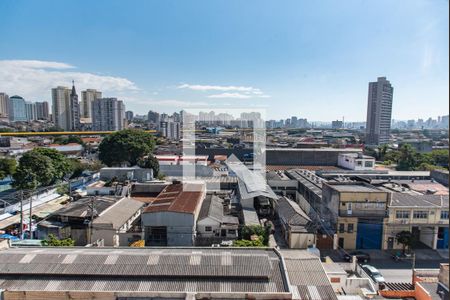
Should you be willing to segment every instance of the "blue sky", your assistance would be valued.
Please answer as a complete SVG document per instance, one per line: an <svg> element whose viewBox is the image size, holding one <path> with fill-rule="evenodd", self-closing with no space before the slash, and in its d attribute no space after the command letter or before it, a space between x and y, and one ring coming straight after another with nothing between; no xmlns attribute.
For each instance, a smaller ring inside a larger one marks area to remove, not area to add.
<svg viewBox="0 0 450 300"><path fill-rule="evenodd" d="M50 101L50 88L57 85L69 85L74 78L78 89L95 88L102 90L105 96L116 96L124 100L128 109L143 114L150 110L171 112L182 108L203 107L207 110L217 107L224 108L255 107L267 109L267 117L279 119L294 116L326 121L343 118L356 121L365 120L367 103L367 84L379 76L386 76L395 86L393 114L394 119L407 119L448 114L449 87L448 83L449 29L448 0L423 1L350 1L264 1L260 0L240 1L227 0L179 1L162 0L158 1L46 1L1 0L0 8L0 91L21 95L30 101L45 100Z"/></svg>

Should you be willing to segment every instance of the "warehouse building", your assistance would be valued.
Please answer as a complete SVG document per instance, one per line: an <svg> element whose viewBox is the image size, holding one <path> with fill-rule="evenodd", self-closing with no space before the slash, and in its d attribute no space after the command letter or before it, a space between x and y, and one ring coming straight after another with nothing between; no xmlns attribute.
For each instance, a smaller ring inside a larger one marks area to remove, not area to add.
<svg viewBox="0 0 450 300"><path fill-rule="evenodd" d="M284 251L280 253L276 249L262 248L258 249L252 248L124 248L117 249L104 248L7 248L0 251L0 295L5 299L117 299L225 299L307 299L338 300L319 259L303 251Z"/></svg>
<svg viewBox="0 0 450 300"><path fill-rule="evenodd" d="M205 184L197 183L188 183L180 184L178 183L167 186L144 210L142 216L142 226L145 231L145 236L146 246L194 246L196 237L196 226L202 204L206 195L206 188Z"/></svg>

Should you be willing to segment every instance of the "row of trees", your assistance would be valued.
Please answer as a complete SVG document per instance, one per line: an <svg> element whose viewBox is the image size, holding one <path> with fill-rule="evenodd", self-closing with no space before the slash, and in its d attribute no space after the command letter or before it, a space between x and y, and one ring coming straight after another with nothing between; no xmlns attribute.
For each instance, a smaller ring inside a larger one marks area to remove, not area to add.
<svg viewBox="0 0 450 300"><path fill-rule="evenodd" d="M389 149L386 144L375 149L366 148L366 154L373 156L379 161L383 161L387 165L396 164L396 169L400 171L411 171L415 170L420 171L427 171L435 169L449 169L449 151L444 149L442 150L434 150L429 153L423 153L417 152L410 144L404 144L398 150Z"/></svg>
<svg viewBox="0 0 450 300"><path fill-rule="evenodd" d="M22 189L32 189L42 186L48 186L69 177L79 177L85 169L95 171L101 169L102 163L108 166L139 165L140 167L153 169L154 176L158 176L159 172L159 165L157 160L152 154L155 144L153 136L141 130L126 129L126 130L119 131L105 137L99 146L99 158L101 162L93 163L83 163L76 159L69 159L57 150L49 148L36 148L23 154L17 164L15 159L5 158L0 158L0 180L12 175L14 188ZM82 139L69 137L59 140L62 144L72 142L80 142Z"/></svg>
<svg viewBox="0 0 450 300"><path fill-rule="evenodd" d="M87 163L83 163L76 159L71 159L66 157L57 150L49 148L36 148L23 154L17 163L15 159L9 158L0 158L0 180L10 176L13 178L13 187L20 189L33 189L38 187L51 185L63 179L80 177L84 170L98 171L102 166L99 162Z"/></svg>

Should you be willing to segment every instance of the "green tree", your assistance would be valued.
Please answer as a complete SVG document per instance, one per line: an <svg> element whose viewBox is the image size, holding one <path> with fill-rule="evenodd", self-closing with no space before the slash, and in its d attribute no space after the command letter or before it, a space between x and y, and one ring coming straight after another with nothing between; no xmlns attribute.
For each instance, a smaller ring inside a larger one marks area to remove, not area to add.
<svg viewBox="0 0 450 300"><path fill-rule="evenodd" d="M84 145L84 143L80 137L79 136L71 135L69 136L58 136L53 139L53 142L57 144L64 145L71 143L76 143L82 145Z"/></svg>
<svg viewBox="0 0 450 300"><path fill-rule="evenodd" d="M75 241L72 239L71 238L59 239L53 234L49 234L47 239L46 240L42 240L41 243L44 246L64 247L70 247L75 245Z"/></svg>
<svg viewBox="0 0 450 300"><path fill-rule="evenodd" d="M237 240L233 241L233 246L236 247L264 247L264 245L262 242L261 236L260 238L259 238L255 240Z"/></svg>
<svg viewBox="0 0 450 300"><path fill-rule="evenodd" d="M151 154L150 154L144 158L139 160L138 165L142 168L152 169L153 171L153 175L156 179L158 177L159 173L159 163L155 156L154 156Z"/></svg>
<svg viewBox="0 0 450 300"><path fill-rule="evenodd" d="M397 168L397 170L402 171L409 171L414 170L417 165L417 157L416 152L413 147L409 144L403 144L399 150L400 152Z"/></svg>
<svg viewBox="0 0 450 300"><path fill-rule="evenodd" d="M153 151L155 142L152 135L141 130L131 129L126 129L124 130L118 131L104 138L99 146L99 159L108 166L120 165L124 163L131 165L137 165L138 160L149 154Z"/></svg>
<svg viewBox="0 0 450 300"><path fill-rule="evenodd" d="M407 248L411 248L413 241L413 236L411 232L409 231L401 231L396 234L396 239L399 244L402 244L402 251L404 255L405 253Z"/></svg>
<svg viewBox="0 0 450 300"><path fill-rule="evenodd" d="M370 156L377 158L377 154L378 155L376 151L377 150L372 149L374 148L367 147L365 148L364 149L364 154Z"/></svg>
<svg viewBox="0 0 450 300"><path fill-rule="evenodd" d="M39 186L45 186L49 185L54 182L56 175L56 171L50 158L38 152L34 151L29 151L24 154L19 160L19 164L13 176L14 181L13 184L16 188L25 189L33 189Z"/></svg>
<svg viewBox="0 0 450 300"><path fill-rule="evenodd" d="M241 231L241 233L242 239L247 240L251 240L251 236L255 235L261 237L261 241L264 245L268 245L270 232L270 227L264 227L260 225L251 225L249 226L244 226Z"/></svg>
<svg viewBox="0 0 450 300"><path fill-rule="evenodd" d="M385 160L385 157L388 151L388 149L389 149L387 144L384 144L378 147L378 155L377 159L381 161Z"/></svg>
<svg viewBox="0 0 450 300"><path fill-rule="evenodd" d="M431 164L426 163L421 163L417 168L416 166L415 170L420 171L430 171L440 169L445 169L445 168Z"/></svg>
<svg viewBox="0 0 450 300"><path fill-rule="evenodd" d="M0 158L0 181L8 176L10 176L15 172L16 166L16 161L15 159L5 158Z"/></svg>
<svg viewBox="0 0 450 300"><path fill-rule="evenodd" d="M67 175L73 171L73 167L68 158L66 158L63 154L58 151L54 149L48 148L35 148L30 152L33 152L41 154L51 159L53 166L55 170L55 176L54 181L60 179L62 179Z"/></svg>
<svg viewBox="0 0 450 300"><path fill-rule="evenodd" d="M436 165L444 167L448 169L449 167L449 150L447 149L444 149L440 150L433 150L430 155L433 162Z"/></svg>

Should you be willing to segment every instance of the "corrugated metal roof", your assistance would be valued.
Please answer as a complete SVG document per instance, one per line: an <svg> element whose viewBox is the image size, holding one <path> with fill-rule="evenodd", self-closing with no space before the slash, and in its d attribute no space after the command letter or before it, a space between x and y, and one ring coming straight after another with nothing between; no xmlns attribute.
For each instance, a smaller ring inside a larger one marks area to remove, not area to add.
<svg viewBox="0 0 450 300"><path fill-rule="evenodd" d="M307 232L307 228L311 221L307 214L300 208L298 204L291 200L285 197L280 197L277 201L277 211L280 218L286 223L290 226L302 226Z"/></svg>
<svg viewBox="0 0 450 300"><path fill-rule="evenodd" d="M390 204L391 207L417 207L434 208L432 207L441 208L449 208L449 195L415 195L404 193L393 193L392 198Z"/></svg>
<svg viewBox="0 0 450 300"><path fill-rule="evenodd" d="M297 259L290 257L285 259L286 267L288 272L290 283L297 287L295 293L299 295L299 299L324 300L337 300L336 295L323 268L319 258Z"/></svg>
<svg viewBox="0 0 450 300"><path fill-rule="evenodd" d="M120 249L116 252L106 248L44 248L45 252L40 252L33 248L0 250L0 288L12 291L154 291L174 291L246 293L284 293L288 291L280 257L272 249L202 248L168 248Z"/></svg>
<svg viewBox="0 0 450 300"><path fill-rule="evenodd" d="M122 198L122 199L113 204L110 208L102 212L98 217L94 219L93 223L93 227L96 228L101 224L111 224L113 229L118 229L121 227L130 219L144 206L143 202L135 200L131 198Z"/></svg>
<svg viewBox="0 0 450 300"><path fill-rule="evenodd" d="M197 184L173 184L166 187L157 197L157 198L144 209L144 213L149 213L165 211L172 212L193 213L197 210L204 200L205 188L204 184L195 183Z"/></svg>

